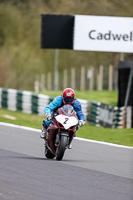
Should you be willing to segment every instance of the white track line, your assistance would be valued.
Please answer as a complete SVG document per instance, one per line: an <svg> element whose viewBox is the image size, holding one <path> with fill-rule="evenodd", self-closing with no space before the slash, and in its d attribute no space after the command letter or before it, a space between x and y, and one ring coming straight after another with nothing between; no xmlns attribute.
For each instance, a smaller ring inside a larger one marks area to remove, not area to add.
<svg viewBox="0 0 133 200"><path fill-rule="evenodd" d="M99 141L87 139L78 137L74 138L74 139L82 141L94 143L106 145L111 146L122 148L131 149L133 149L133 147L121 145L110 143ZM37 132L41 133L41 129L37 129L24 126L16 125L8 123L0 122L0 125L7 126L15 128L18 128L31 131Z"/></svg>

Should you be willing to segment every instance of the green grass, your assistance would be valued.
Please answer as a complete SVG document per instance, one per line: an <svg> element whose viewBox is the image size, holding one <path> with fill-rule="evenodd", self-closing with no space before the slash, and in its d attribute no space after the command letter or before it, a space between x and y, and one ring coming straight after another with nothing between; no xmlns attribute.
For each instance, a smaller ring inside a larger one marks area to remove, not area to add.
<svg viewBox="0 0 133 200"><path fill-rule="evenodd" d="M75 97L77 98L84 99L90 101L98 101L104 103L111 104L109 105L117 106L118 96L118 91L108 91L104 90L100 91L89 91L85 90L87 91L75 91ZM40 93L44 94L49 95L49 96L54 97L62 94L62 91L47 91L43 92Z"/></svg>
<svg viewBox="0 0 133 200"><path fill-rule="evenodd" d="M133 129L112 129L100 127L89 126L85 125L84 127L80 128L78 132L77 131L77 136L84 138L95 140L107 142L112 143L124 145L129 146L133 146Z"/></svg>
<svg viewBox="0 0 133 200"><path fill-rule="evenodd" d="M95 140L107 142L124 145L129 146L133 146L133 129L113 129L98 127L91 126L89 125L85 125L84 127L80 128L79 129L77 132L77 136L80 137ZM19 125L26 126L34 128L41 129L41 125L44 118L43 116L33 115L31 115L19 112L20 111L11 111L4 109L0 109L0 122L5 122ZM17 119L13 120L5 118L5 115L9 115L14 117Z"/></svg>
<svg viewBox="0 0 133 200"><path fill-rule="evenodd" d="M6 109L2 109L4 108L0 109L0 122L3 122L10 123L18 125L27 126L29 127L41 129L41 125L44 118L43 116L33 115L32 113L32 115L20 112L21 111L10 111ZM6 118L5 114L6 115L8 115L16 118L17 119L13 120Z"/></svg>

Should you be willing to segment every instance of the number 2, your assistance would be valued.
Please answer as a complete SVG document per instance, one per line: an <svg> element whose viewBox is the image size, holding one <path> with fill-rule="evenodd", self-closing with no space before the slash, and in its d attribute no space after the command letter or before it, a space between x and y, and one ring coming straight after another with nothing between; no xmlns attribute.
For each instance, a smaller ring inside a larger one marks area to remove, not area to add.
<svg viewBox="0 0 133 200"><path fill-rule="evenodd" d="M66 123L69 119L70 118L65 118L65 120L63 124L67 124Z"/></svg>

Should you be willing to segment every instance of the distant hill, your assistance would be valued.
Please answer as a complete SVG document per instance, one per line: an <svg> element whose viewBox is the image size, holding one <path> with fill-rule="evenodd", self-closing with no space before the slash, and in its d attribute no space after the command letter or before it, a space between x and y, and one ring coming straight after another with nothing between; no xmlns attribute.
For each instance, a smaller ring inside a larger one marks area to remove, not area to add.
<svg viewBox="0 0 133 200"><path fill-rule="evenodd" d="M75 14L94 15L117 16L133 17L133 1L131 0L124 1L124 0L67 0L0 0L0 87L9 87L18 89L22 89L33 90L35 77L36 74L47 73L45 72L51 71L53 72L55 50L46 50L40 48L41 15L42 14ZM101 64L107 66L110 64L117 66L119 60L120 54L118 53L90 52L77 51L67 50L60 50L59 61L59 69L60 71L65 68L77 67L78 68L82 66L82 65L87 66L93 65L97 67ZM125 59L133 60L133 54L125 54Z"/></svg>

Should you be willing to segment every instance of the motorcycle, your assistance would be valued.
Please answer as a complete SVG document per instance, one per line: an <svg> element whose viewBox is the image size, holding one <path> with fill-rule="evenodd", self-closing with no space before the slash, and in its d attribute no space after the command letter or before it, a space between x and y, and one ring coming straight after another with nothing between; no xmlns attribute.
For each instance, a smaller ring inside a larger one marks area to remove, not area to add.
<svg viewBox="0 0 133 200"><path fill-rule="evenodd" d="M62 160L63 156L64 156L65 150L69 148L71 143L73 139L76 134L76 132L78 124L78 119L76 113L71 105L65 105L60 108L57 109L53 116L52 123L48 126L46 134L45 145L45 157L49 159L57 158L55 159L58 160Z"/></svg>

